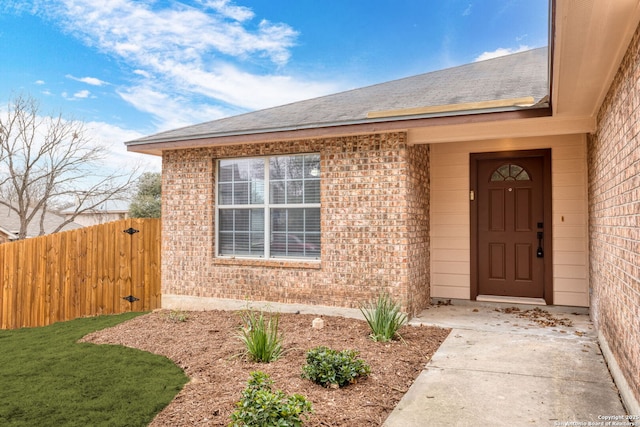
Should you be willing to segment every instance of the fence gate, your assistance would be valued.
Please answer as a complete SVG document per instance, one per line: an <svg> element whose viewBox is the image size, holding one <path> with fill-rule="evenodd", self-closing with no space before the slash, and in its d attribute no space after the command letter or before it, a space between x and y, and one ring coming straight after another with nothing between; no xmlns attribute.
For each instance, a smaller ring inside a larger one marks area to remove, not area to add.
<svg viewBox="0 0 640 427"><path fill-rule="evenodd" d="M160 237L161 223L159 219L127 219L108 223L0 245L0 328L7 329L48 325L55 322L79 317L135 311L147 311L160 307Z"/></svg>

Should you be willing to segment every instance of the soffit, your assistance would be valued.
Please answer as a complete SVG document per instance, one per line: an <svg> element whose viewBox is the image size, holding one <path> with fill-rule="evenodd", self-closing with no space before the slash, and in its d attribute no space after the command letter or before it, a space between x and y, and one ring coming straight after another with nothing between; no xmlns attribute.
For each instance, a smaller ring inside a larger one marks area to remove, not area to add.
<svg viewBox="0 0 640 427"><path fill-rule="evenodd" d="M554 115L566 117L595 117L613 80L640 20L640 0L556 0L555 33L553 60L553 75L552 100Z"/></svg>
<svg viewBox="0 0 640 427"><path fill-rule="evenodd" d="M595 132L597 125L597 114L616 74L640 21L640 0L556 0L552 36L551 71L551 96L552 116L510 121L473 123L468 125L448 125L430 128L418 128L409 130L409 140L415 143L430 143L535 136L557 135Z"/></svg>

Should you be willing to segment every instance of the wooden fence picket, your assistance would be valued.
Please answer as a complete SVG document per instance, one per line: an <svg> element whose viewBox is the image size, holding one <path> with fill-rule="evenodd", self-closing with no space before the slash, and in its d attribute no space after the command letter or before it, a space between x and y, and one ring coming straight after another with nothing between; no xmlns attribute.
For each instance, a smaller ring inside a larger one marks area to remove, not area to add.
<svg viewBox="0 0 640 427"><path fill-rule="evenodd" d="M131 311L149 311L160 307L160 236L161 224L159 219L128 219L24 240L0 244L0 329L43 326L59 321L69 320L74 318ZM138 230L130 233L124 232L129 229Z"/></svg>

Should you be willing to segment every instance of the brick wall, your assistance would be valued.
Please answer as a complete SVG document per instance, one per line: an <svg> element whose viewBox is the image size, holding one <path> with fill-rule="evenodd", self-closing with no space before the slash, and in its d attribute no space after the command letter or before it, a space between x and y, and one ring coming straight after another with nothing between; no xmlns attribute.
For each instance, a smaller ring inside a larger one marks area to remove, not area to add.
<svg viewBox="0 0 640 427"><path fill-rule="evenodd" d="M407 146L405 132L350 137L167 151L163 157L163 227L162 284L163 294L315 304L357 308L362 302L372 299L382 290L388 291L412 313L426 306L429 300L429 238L428 234L429 150L427 146ZM214 254L215 240L215 198L216 159L234 157L303 153L321 154L321 217L322 245L320 261L248 260L216 258Z"/></svg>
<svg viewBox="0 0 640 427"><path fill-rule="evenodd" d="M426 145L416 145L408 147L407 190L407 215L408 253L408 267L407 294L410 299L409 306L415 309L421 309L429 305L430 301L430 219L429 215L430 203L430 147Z"/></svg>
<svg viewBox="0 0 640 427"><path fill-rule="evenodd" d="M589 187L589 209L591 303L592 317L599 331L605 338L636 399L640 401L640 269L640 142L639 138L640 124L640 44L638 32L634 38L599 112L597 133L590 136L588 145Z"/></svg>

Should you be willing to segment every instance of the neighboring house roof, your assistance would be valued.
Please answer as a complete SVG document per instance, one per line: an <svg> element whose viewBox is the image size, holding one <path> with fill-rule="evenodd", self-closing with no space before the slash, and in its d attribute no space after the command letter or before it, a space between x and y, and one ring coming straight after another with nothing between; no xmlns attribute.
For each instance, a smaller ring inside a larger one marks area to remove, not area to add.
<svg viewBox="0 0 640 427"><path fill-rule="evenodd" d="M127 213L129 209L130 202L122 200L108 200L101 203L95 207L84 212L90 214L96 213L100 214L117 213ZM58 212L63 215L67 215L74 214L78 208L77 206L73 206Z"/></svg>
<svg viewBox="0 0 640 427"><path fill-rule="evenodd" d="M162 142L305 129L394 121L405 119L426 118L485 112L509 111L548 107L549 83L549 66L548 49L544 47L510 55L410 77L326 96L203 123L161 133L127 142L128 147Z"/></svg>
<svg viewBox="0 0 640 427"><path fill-rule="evenodd" d="M0 225L0 238L2 235L6 236L7 239L11 239L15 238L15 233L14 233ZM0 240L0 241L4 241L1 237Z"/></svg>
<svg viewBox="0 0 640 427"><path fill-rule="evenodd" d="M8 207L4 205L0 205L0 228L8 232L12 240L16 238L20 228L20 221L18 215ZM45 234L53 233L58 226L65 221L64 217L53 212L48 212L45 216L44 226ZM27 228L27 237L34 237L40 235L40 216L36 215ZM63 227L61 231L64 231L83 227L81 225L71 222Z"/></svg>

